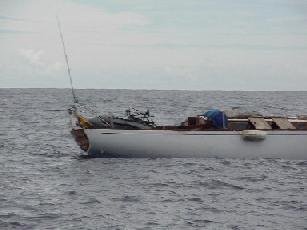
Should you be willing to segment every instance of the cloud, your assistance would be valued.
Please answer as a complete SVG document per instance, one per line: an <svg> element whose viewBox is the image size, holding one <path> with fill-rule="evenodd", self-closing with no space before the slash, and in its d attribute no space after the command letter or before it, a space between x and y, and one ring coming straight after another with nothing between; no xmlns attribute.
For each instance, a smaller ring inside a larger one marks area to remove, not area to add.
<svg viewBox="0 0 307 230"><path fill-rule="evenodd" d="M53 63L50 62L50 59L48 62L43 60L43 58L42 58L45 52L46 51L41 50L25 49L20 49L19 52L20 56L33 68L38 68L45 72L46 73L51 73L51 74L63 69L64 66L62 62L58 61L56 61Z"/></svg>
<svg viewBox="0 0 307 230"><path fill-rule="evenodd" d="M39 50L37 51L30 49L20 49L19 52L19 54L23 57L31 64L37 66L42 66L43 64L41 58L41 57L44 52L43 50Z"/></svg>

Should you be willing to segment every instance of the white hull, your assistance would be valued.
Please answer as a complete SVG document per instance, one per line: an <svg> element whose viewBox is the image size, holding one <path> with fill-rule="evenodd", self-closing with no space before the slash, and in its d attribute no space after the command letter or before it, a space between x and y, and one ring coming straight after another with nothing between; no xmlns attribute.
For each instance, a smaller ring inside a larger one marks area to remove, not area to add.
<svg viewBox="0 0 307 230"><path fill-rule="evenodd" d="M106 157L144 157L148 158L167 157L197 157L202 158L207 157L230 158L244 158L248 159L257 158L277 158L301 160L307 160L307 131L280 131L267 131L264 139L251 141L244 139L241 131L181 131L159 130L127 130L105 129L84 129L88 138L90 146L88 152L90 154L101 154Z"/></svg>

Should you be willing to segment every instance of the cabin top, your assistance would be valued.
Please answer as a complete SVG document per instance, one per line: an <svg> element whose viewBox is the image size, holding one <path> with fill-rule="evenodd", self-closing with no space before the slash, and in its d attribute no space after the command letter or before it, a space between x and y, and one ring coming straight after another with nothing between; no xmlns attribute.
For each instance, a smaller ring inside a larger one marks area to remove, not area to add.
<svg viewBox="0 0 307 230"><path fill-rule="evenodd" d="M209 119L204 119L203 116L197 116L193 117L188 118L178 126L158 126L155 128L160 129L183 130L227 130L231 131L254 130L307 130L307 119L291 119L284 117L255 117L239 118L233 117L227 119L227 127L223 128L215 126L213 122Z"/></svg>

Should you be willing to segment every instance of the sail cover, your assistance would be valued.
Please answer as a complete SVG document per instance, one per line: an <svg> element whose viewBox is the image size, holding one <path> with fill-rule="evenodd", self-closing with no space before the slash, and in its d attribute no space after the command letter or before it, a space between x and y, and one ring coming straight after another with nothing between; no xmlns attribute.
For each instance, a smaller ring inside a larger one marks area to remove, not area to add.
<svg viewBox="0 0 307 230"><path fill-rule="evenodd" d="M215 128L221 128L226 129L228 126L228 119L224 112L216 109L211 109L209 110L202 115L206 117L212 122L212 123Z"/></svg>

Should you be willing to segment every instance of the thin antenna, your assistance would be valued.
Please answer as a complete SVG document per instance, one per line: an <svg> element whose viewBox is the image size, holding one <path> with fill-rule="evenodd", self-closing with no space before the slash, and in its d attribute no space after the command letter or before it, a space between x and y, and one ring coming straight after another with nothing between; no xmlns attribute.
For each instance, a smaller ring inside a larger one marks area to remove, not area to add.
<svg viewBox="0 0 307 230"><path fill-rule="evenodd" d="M66 50L63 36L61 28L61 26L58 16L56 16L58 28L59 30L61 40L64 54L65 59L67 68L67 72L70 80L71 89L74 102L74 103L78 103L78 99L77 98L74 90L72 78L71 74L71 70L69 65L68 56L66 52Z"/></svg>

